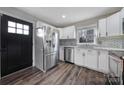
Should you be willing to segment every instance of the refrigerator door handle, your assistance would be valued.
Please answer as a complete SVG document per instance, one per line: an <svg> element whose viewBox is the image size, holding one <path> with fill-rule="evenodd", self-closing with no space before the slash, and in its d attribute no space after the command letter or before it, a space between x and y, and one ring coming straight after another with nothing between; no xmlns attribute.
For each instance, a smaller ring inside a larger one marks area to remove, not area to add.
<svg viewBox="0 0 124 93"><path fill-rule="evenodd" d="M54 53L47 54L44 56L47 56L55 54L55 51Z"/></svg>

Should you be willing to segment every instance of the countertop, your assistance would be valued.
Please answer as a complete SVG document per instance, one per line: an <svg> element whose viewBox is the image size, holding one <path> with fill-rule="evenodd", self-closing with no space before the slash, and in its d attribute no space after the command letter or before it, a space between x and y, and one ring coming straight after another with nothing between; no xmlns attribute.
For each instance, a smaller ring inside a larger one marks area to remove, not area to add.
<svg viewBox="0 0 124 93"><path fill-rule="evenodd" d="M111 51L124 52L124 49L119 48L115 48L103 47L91 46L90 47L86 46L59 46L62 47L67 47L78 48L82 48L91 49L102 50Z"/></svg>
<svg viewBox="0 0 124 93"><path fill-rule="evenodd" d="M75 47L79 47L77 46L59 46L62 47L73 47L71 48Z"/></svg>
<svg viewBox="0 0 124 93"><path fill-rule="evenodd" d="M98 49L102 50L113 51L124 52L124 49L118 48L113 48L101 47L94 47L94 49Z"/></svg>

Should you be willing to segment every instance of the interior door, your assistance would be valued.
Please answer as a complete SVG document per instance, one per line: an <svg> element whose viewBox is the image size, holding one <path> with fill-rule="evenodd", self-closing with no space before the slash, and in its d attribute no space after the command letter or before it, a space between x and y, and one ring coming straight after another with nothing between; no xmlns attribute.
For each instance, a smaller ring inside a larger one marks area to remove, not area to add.
<svg viewBox="0 0 124 93"><path fill-rule="evenodd" d="M1 33L2 31L1 35L2 39L1 40L2 56L2 61L1 63L2 71L1 75L4 76L16 71L21 70L19 69L25 68L31 66L32 66L32 23L27 22L22 20L5 15L2 15L1 28Z"/></svg>

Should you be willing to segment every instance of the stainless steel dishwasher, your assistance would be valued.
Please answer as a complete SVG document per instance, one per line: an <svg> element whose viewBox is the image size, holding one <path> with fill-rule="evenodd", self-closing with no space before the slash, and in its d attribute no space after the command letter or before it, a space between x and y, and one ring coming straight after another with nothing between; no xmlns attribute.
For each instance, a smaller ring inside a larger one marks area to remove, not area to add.
<svg viewBox="0 0 124 93"><path fill-rule="evenodd" d="M64 58L65 62L75 63L74 62L74 48L72 47L65 47L64 50Z"/></svg>

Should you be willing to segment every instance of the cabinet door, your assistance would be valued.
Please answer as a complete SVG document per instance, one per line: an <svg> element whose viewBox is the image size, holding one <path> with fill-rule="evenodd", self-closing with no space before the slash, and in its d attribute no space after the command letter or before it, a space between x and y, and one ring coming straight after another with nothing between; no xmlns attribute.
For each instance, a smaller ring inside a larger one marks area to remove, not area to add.
<svg viewBox="0 0 124 93"><path fill-rule="evenodd" d="M68 35L70 39L75 39L76 37L75 30L75 26L70 26L68 30Z"/></svg>
<svg viewBox="0 0 124 93"><path fill-rule="evenodd" d="M58 28L59 32L59 39L63 38L62 37L62 32L61 28Z"/></svg>
<svg viewBox="0 0 124 93"><path fill-rule="evenodd" d="M85 65L85 50L83 50L79 48L75 48L75 61L74 62L76 65L83 66Z"/></svg>
<svg viewBox="0 0 124 93"><path fill-rule="evenodd" d="M59 37L60 39L64 39L65 38L64 35L64 31L61 27L59 30Z"/></svg>
<svg viewBox="0 0 124 93"><path fill-rule="evenodd" d="M69 31L65 28L62 28L63 32L62 30L63 35L63 39L67 39L68 37L67 38L68 34L67 31Z"/></svg>
<svg viewBox="0 0 124 93"><path fill-rule="evenodd" d="M64 61L64 47L60 47L59 50L59 59L62 61Z"/></svg>
<svg viewBox="0 0 124 93"><path fill-rule="evenodd" d="M122 76L123 66L122 68L123 64L122 60L113 56L109 56L110 72L111 72L111 73L118 77L121 77Z"/></svg>
<svg viewBox="0 0 124 93"><path fill-rule="evenodd" d="M99 64L98 62L98 67L99 71L106 73L108 73L109 69L108 71L109 67L108 69L108 58L109 60L108 55L108 51L100 51L102 50L98 51L98 56L99 56L98 60Z"/></svg>
<svg viewBox="0 0 124 93"><path fill-rule="evenodd" d="M117 13L116 13L111 16L107 18L107 30L108 36L116 36L120 35L120 12L119 12Z"/></svg>
<svg viewBox="0 0 124 93"><path fill-rule="evenodd" d="M85 63L86 67L96 70L97 70L97 51L95 50L88 49L87 51L86 58L86 62Z"/></svg>
<svg viewBox="0 0 124 93"><path fill-rule="evenodd" d="M120 24L121 22L120 26L121 30L120 28L121 32L121 36L122 35L124 34L124 25L123 27L124 23L124 7L121 11L120 16Z"/></svg>
<svg viewBox="0 0 124 93"><path fill-rule="evenodd" d="M106 23L106 18L99 20L99 21L98 25L99 23L98 27L99 33L99 37L106 37L107 24Z"/></svg>
<svg viewBox="0 0 124 93"><path fill-rule="evenodd" d="M64 38L67 39L75 39L76 37L75 30L75 26L71 26L63 28L64 32Z"/></svg>
<svg viewBox="0 0 124 93"><path fill-rule="evenodd" d="M124 7L121 11L121 18L124 18Z"/></svg>

